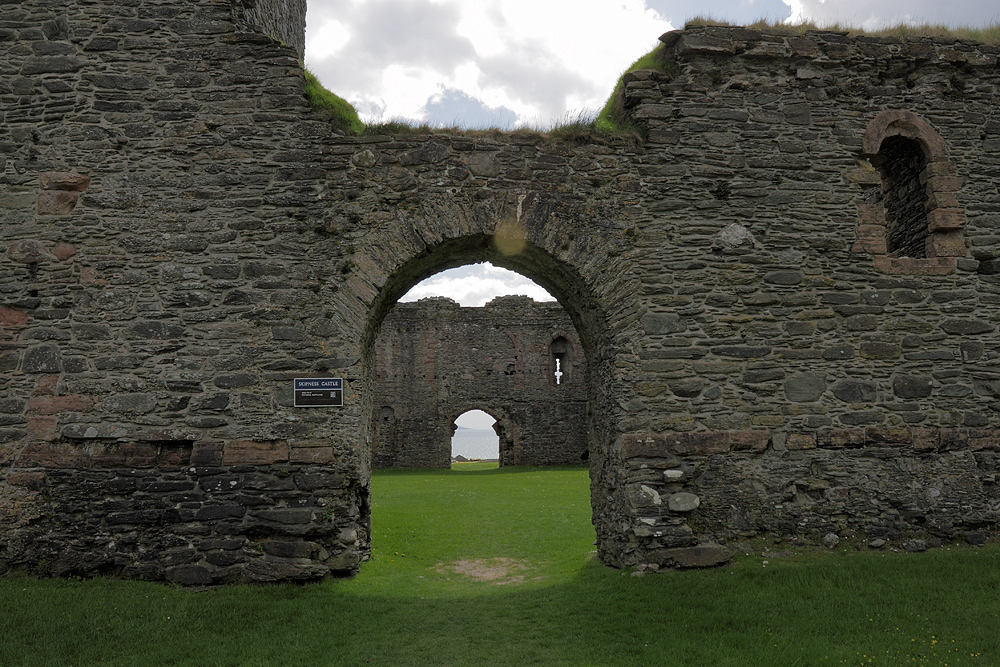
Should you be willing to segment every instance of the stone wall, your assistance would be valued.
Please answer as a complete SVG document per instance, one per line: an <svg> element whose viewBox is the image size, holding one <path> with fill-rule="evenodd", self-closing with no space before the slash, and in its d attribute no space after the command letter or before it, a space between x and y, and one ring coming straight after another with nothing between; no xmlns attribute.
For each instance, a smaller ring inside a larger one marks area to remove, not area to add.
<svg viewBox="0 0 1000 667"><path fill-rule="evenodd" d="M586 370L583 352L568 315L557 303L535 303L526 297L498 297L481 308L463 307L446 298L425 299L415 303L398 304L383 322L375 348L375 365L372 458L373 467L449 467L455 418L472 408L486 411L498 420L494 427L500 439L500 465L552 465L580 463L587 459ZM554 355L561 355L560 383L556 384Z"/></svg>
<svg viewBox="0 0 1000 667"><path fill-rule="evenodd" d="M367 530L377 335L382 321L410 286L441 269L484 260L526 274L559 299L574 325L587 365L587 438L598 554L609 565L697 565L725 558L717 542L761 531L858 539L982 539L1000 520L995 468L1000 426L1000 192L997 48L951 39L850 38L834 31L792 35L705 26L665 35L666 71L627 74L620 105L646 136L572 143L527 132L344 137L308 111L297 50L260 31L232 3L173 0L133 5L31 0L0 8L0 235L0 564L45 573L109 571L186 583L314 577L356 569L372 546ZM923 255L890 248L883 144L896 136L919 144L927 226ZM330 376L344 378L343 408L293 408L292 378Z"/></svg>

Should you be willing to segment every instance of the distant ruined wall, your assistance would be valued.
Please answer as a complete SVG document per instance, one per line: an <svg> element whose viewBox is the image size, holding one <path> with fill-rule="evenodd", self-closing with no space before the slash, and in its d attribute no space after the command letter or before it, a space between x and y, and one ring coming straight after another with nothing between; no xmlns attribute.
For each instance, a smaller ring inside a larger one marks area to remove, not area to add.
<svg viewBox="0 0 1000 667"><path fill-rule="evenodd" d="M451 441L455 418L472 408L486 411L498 420L494 427L500 438L500 465L545 465L582 463L587 459L586 370L583 352L569 317L558 303L535 303L526 297L498 297L480 308L462 307L450 299L438 298L397 305L384 321L376 344L372 440L372 467L449 467L451 458ZM560 359L559 384L555 381L555 357Z"/></svg>
<svg viewBox="0 0 1000 667"><path fill-rule="evenodd" d="M190 584L307 579L356 571L370 551L370 479L379 327L408 287L442 269L482 260L522 272L556 296L570 317L586 362L586 434L598 555L611 565L699 566L725 560L724 541L766 532L808 539L979 542L995 534L1000 515L997 463L1000 440L1000 114L998 48L953 39L848 37L842 33L772 34L739 28L701 27L666 34L666 71L627 74L621 104L646 137L569 143L527 132L344 137L308 110L297 48L229 1L174 0L133 4L29 1L0 6L0 499L0 568L25 568L42 575L104 572ZM343 408L295 408L291 381L298 377L340 377L345 384Z"/></svg>

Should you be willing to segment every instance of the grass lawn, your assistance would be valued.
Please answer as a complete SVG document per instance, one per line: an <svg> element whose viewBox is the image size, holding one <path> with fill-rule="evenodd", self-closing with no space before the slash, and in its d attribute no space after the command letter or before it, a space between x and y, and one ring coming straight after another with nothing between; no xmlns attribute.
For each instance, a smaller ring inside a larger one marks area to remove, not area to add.
<svg viewBox="0 0 1000 667"><path fill-rule="evenodd" d="M495 464L469 463L450 471L381 471L373 477L373 556L356 578L302 586L236 586L197 593L159 584L102 580L35 580L18 576L0 577L0 665L687 665L1000 665L1000 547L957 546L923 553L798 551L758 544L754 554L737 556L732 566L708 571L667 572L640 578L604 566L594 558L587 471L581 468L495 468Z"/></svg>

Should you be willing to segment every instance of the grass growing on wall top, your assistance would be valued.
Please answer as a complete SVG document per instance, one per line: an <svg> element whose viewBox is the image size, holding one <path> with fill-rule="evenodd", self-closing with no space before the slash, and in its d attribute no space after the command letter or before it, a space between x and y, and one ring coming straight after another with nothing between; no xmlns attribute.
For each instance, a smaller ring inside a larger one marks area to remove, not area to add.
<svg viewBox="0 0 1000 667"><path fill-rule="evenodd" d="M809 22L790 24L763 19L743 27L754 30L801 35L811 31L830 31L845 32L851 37L864 35L879 37L917 38L926 37L934 37L964 39L991 45L1000 44L1000 22L995 21L982 27L967 26L951 27L934 24L900 24L873 30L868 30L847 24L836 23L822 26ZM686 26L715 26L740 27L740 25L708 17L695 17L687 22Z"/></svg>
<svg viewBox="0 0 1000 667"><path fill-rule="evenodd" d="M623 102L624 75L639 70L653 70L665 73L673 73L677 66L667 59L664 45L659 44L648 53L636 60L619 78L613 91L603 107L595 119L594 126L597 131L608 134L614 134L624 132L634 132L638 129L626 123Z"/></svg>
<svg viewBox="0 0 1000 667"><path fill-rule="evenodd" d="M356 578L309 585L235 586L200 592L141 582L37 580L15 576L0 577L0 665L252 665L374 665L759 666L788 665L1000 665L1000 547L955 547L918 554L840 550L801 551L763 541L728 567L704 571L669 572L641 577L606 567L594 559L586 468L495 468L495 464L462 464L452 471L377 471L372 479L374 554Z"/></svg>
<svg viewBox="0 0 1000 667"><path fill-rule="evenodd" d="M348 135L359 136L365 133L365 125L359 118L357 112L351 104L325 88L311 71L304 69L305 82L304 91L309 102L311 108L326 115L334 126Z"/></svg>

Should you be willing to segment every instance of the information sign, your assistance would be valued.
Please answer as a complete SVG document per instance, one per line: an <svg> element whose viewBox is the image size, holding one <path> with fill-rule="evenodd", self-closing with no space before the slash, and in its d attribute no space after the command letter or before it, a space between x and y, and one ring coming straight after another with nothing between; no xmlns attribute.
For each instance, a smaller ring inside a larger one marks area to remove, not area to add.
<svg viewBox="0 0 1000 667"><path fill-rule="evenodd" d="M294 407L343 407L343 378L295 378L294 383Z"/></svg>

